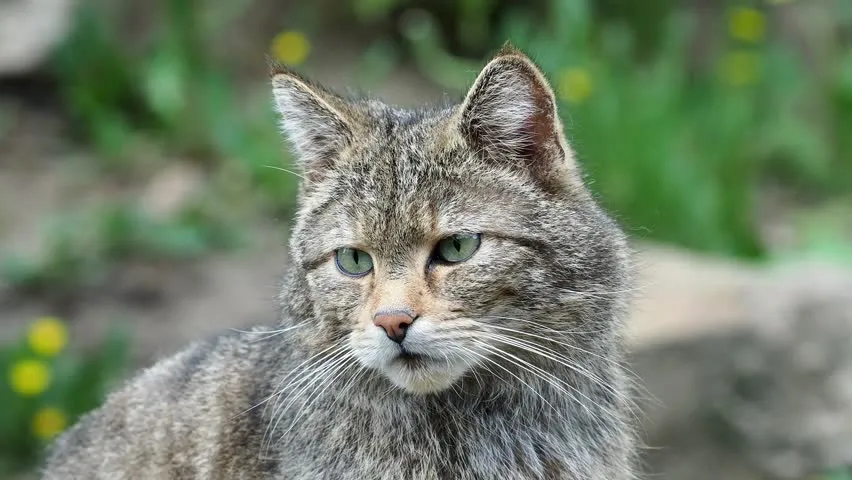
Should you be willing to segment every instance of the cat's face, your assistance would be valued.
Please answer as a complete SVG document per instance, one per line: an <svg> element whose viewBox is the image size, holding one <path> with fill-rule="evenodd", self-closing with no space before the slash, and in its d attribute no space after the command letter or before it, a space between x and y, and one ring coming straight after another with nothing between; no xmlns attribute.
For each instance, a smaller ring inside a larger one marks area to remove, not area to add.
<svg viewBox="0 0 852 480"><path fill-rule="evenodd" d="M562 136L551 91L531 62L514 51L497 56L484 70L462 105L417 114L370 102L350 103L287 72L275 76L276 101L284 116L284 125L302 160L306 179L300 197L300 208L292 239L293 258L302 272L314 318L310 327L319 349L341 346L365 367L382 372L394 385L413 393L428 393L447 389L466 373L500 368L493 358L511 349L514 339L528 340L596 321L584 294L595 286L608 285L620 266L616 253L617 231L597 209L583 187Z"/></svg>

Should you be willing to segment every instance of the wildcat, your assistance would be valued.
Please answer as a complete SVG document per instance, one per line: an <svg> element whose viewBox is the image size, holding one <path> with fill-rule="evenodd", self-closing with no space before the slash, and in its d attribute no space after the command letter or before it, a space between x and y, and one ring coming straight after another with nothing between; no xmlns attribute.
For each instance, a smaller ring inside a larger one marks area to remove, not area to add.
<svg viewBox="0 0 852 480"><path fill-rule="evenodd" d="M554 94L541 70L525 54L507 45L485 66L460 104L407 111L372 99L347 99L282 67L273 67L272 86L283 129L298 159L303 177L291 243L292 262L280 299L279 325L229 333L195 344L139 374L55 442L43 473L43 479L196 478L235 479L537 479L616 480L634 478L630 403L619 334L628 282L628 251L622 232L593 200L563 133Z"/></svg>

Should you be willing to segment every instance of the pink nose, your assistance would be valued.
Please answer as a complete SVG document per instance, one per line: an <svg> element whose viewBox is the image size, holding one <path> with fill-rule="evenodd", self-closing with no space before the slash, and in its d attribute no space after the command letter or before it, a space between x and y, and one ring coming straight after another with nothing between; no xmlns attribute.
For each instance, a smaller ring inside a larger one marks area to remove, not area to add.
<svg viewBox="0 0 852 480"><path fill-rule="evenodd" d="M377 326L383 328L390 339L397 343L401 343L405 337L407 329L414 321L415 317L405 311L396 310L384 312L380 311L374 316L373 324Z"/></svg>

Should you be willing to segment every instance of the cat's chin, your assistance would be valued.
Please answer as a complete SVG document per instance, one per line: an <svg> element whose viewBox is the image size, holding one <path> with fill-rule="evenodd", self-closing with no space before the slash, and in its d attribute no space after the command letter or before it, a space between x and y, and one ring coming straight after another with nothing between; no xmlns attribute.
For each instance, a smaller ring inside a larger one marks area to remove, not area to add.
<svg viewBox="0 0 852 480"><path fill-rule="evenodd" d="M401 389L409 393L421 395L440 392L449 388L465 374L465 367L455 367L451 365L437 363L422 359L398 359L383 368L383 372L392 383Z"/></svg>

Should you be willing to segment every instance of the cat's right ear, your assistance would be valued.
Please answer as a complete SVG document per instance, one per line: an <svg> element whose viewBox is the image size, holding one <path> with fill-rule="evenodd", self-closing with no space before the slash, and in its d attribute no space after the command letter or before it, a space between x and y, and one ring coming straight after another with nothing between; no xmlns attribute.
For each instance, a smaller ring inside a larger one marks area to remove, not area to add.
<svg viewBox="0 0 852 480"><path fill-rule="evenodd" d="M507 43L496 56L483 68L460 107L460 130L470 146L490 161L504 165L510 165L528 174L547 190L577 185L577 168L572 151L565 140L554 93L544 74L528 56Z"/></svg>
<svg viewBox="0 0 852 480"><path fill-rule="evenodd" d="M347 112L347 101L341 97L274 62L270 62L270 70L275 106L280 116L280 124L298 159L303 171L313 178L329 167L331 163L353 139L353 124Z"/></svg>

